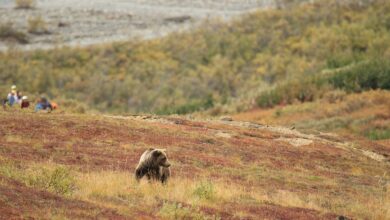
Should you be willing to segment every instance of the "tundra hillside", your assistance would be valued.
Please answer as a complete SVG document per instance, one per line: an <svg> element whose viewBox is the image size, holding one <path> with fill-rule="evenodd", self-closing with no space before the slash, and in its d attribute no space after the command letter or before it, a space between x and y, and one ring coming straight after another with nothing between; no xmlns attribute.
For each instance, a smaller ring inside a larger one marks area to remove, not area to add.
<svg viewBox="0 0 390 220"><path fill-rule="evenodd" d="M6 112L0 111L0 205L1 219L29 218L46 219L265 219L335 219L340 215L355 219L389 219L390 191L388 171L390 167L389 160L390 149L370 141L358 141L323 133L308 135L286 128L231 121L195 121L177 117L126 117L120 116L52 114L32 114L24 112ZM159 184L137 183L134 177L134 170L140 156L146 149L151 147L166 148L172 167L172 177L166 186Z"/></svg>
<svg viewBox="0 0 390 220"><path fill-rule="evenodd" d="M166 37L147 41L133 41L80 48L64 48L24 52L16 50L0 53L0 94L6 94L13 83L33 100L43 93L59 103L59 109L49 114L32 113L32 109L6 108L0 112L0 219L266 219L344 219L390 219L390 102L390 2L385 0L353 1L322 0L251 13L229 23L210 21L189 32L174 33ZM167 184L137 182L134 177L134 170L142 153L150 147L166 149L171 166L172 175ZM8 40L14 36L22 40L27 36L7 25L0 28L0 40ZM232 114L219 120L205 119L223 114Z"/></svg>
<svg viewBox="0 0 390 220"><path fill-rule="evenodd" d="M175 33L163 38L147 41L135 41L82 48L66 48L43 51L20 52L13 50L0 54L0 91L6 92L10 84L16 83L32 94L46 93L51 96L80 101L99 111L115 113L128 113L149 112L163 114L185 114L209 109L212 114L247 110L254 107L266 108L281 104L290 104L296 100L307 102L322 98L328 92L337 89L352 93L373 89L390 89L389 63L390 45L390 2L382 0L364 1L339 1L331 0L299 5L287 8L265 10L249 14L228 24L211 20L192 32ZM276 93L274 87L278 88Z"/></svg>

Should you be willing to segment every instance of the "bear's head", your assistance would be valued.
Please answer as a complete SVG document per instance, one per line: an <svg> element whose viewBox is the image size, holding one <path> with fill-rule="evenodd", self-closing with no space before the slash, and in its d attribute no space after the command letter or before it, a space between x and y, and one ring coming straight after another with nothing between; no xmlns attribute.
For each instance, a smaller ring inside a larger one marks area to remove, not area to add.
<svg viewBox="0 0 390 220"><path fill-rule="evenodd" d="M168 167L172 166L171 165L168 160L165 149L155 149L151 152L153 159L153 161L159 166Z"/></svg>

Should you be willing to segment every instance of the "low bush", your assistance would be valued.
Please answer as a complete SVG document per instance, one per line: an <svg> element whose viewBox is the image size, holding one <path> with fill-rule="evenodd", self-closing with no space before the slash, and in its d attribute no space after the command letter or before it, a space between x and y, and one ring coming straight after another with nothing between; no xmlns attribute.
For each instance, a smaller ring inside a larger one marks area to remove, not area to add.
<svg viewBox="0 0 390 220"><path fill-rule="evenodd" d="M282 104L290 104L296 101L304 102L313 101L319 98L325 98L332 102L343 97L346 93L359 92L372 89L390 89L390 62L383 59L374 59L356 64L352 64L350 68L346 68L327 75L321 75L297 79L277 86L272 90L262 92L256 99L257 106L267 108ZM338 92L329 93L334 90Z"/></svg>
<svg viewBox="0 0 390 220"><path fill-rule="evenodd" d="M1 161L0 166L0 175L10 178L15 179L20 179L22 175L20 171L16 168L16 164L12 163L8 161Z"/></svg>
<svg viewBox="0 0 390 220"><path fill-rule="evenodd" d="M334 55L332 54L326 61L327 67L331 69L341 68L342 67L347 66L353 63L355 60L349 56L338 55Z"/></svg>
<svg viewBox="0 0 390 220"><path fill-rule="evenodd" d="M26 34L23 32L17 30L13 27L12 23L8 23L4 24L0 24L0 40L13 41L17 42L18 43L24 44L28 43L28 39Z"/></svg>
<svg viewBox="0 0 390 220"><path fill-rule="evenodd" d="M28 186L42 189L59 194L64 195L71 195L75 188L75 179L70 169L62 166L57 166L53 168L40 165L27 168L23 167L18 164L9 162L2 162L0 165L0 175L2 175L22 182Z"/></svg>
<svg viewBox="0 0 390 220"><path fill-rule="evenodd" d="M179 106L165 107L157 111L156 113L161 115L168 114L187 114L202 110L206 110L213 107L214 106L214 102L212 97L210 96L208 96L205 100L195 101L190 102L184 105Z"/></svg>
<svg viewBox="0 0 390 220"><path fill-rule="evenodd" d="M30 18L28 21L28 32L34 34L48 34L50 33L47 28L47 25L45 21L41 16L36 16L38 17Z"/></svg>
<svg viewBox="0 0 390 220"><path fill-rule="evenodd" d="M215 196L215 191L214 186L211 182L205 181L203 181L198 184L194 190L193 193L194 196L200 199L209 200L213 199Z"/></svg>
<svg viewBox="0 0 390 220"><path fill-rule="evenodd" d="M26 174L25 180L28 185L34 187L42 188L49 191L59 194L64 195L68 195L72 193L74 189L75 184L75 180L70 171L70 169L63 167L57 167L53 169L41 168L34 170Z"/></svg>
<svg viewBox="0 0 390 220"><path fill-rule="evenodd" d="M303 102L312 101L322 96L323 92L327 89L327 84L324 80L317 77L307 77L309 78L304 78L287 82L282 84L280 84L273 89L263 92L256 98L256 102L257 106L265 108L275 107L273 106L280 105L291 104L297 101Z"/></svg>
<svg viewBox="0 0 390 220"><path fill-rule="evenodd" d="M32 9L36 7L36 1L34 0L15 0L15 8L18 9Z"/></svg>
<svg viewBox="0 0 390 220"><path fill-rule="evenodd" d="M367 137L372 140L379 140L390 139L390 129L381 129L375 128L366 132L366 137Z"/></svg>
<svg viewBox="0 0 390 220"><path fill-rule="evenodd" d="M374 89L390 89L390 63L388 60L380 59L373 59L368 62L364 62L342 71L338 72L329 78L329 83L335 88L342 89L348 92L360 92L365 90Z"/></svg>

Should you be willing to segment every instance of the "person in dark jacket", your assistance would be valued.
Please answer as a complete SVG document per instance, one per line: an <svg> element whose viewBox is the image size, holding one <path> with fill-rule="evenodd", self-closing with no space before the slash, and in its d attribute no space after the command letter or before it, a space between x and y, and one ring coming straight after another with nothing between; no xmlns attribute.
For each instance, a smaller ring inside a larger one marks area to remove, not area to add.
<svg viewBox="0 0 390 220"><path fill-rule="evenodd" d="M42 96L38 101L35 107L35 112L37 112L41 110L48 110L46 111L50 112L54 109L53 108L51 104L47 99L48 98L46 98Z"/></svg>
<svg viewBox="0 0 390 220"><path fill-rule="evenodd" d="M2 104L4 111L6 108L6 107L8 100L7 98L6 98L2 100Z"/></svg>

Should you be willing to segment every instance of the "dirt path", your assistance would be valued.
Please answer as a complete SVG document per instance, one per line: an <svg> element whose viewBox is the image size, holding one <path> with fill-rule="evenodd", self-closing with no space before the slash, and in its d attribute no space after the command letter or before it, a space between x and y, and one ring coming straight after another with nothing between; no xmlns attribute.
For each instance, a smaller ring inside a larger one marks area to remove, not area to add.
<svg viewBox="0 0 390 220"><path fill-rule="evenodd" d="M114 0L110 1L106 0L96 0L92 1L80 0L38 0L35 10L14 10L14 0L0 0L0 20L3 22L11 22L17 30L21 30L27 32L29 19L41 16L46 23L46 27L51 34L43 34L39 35L29 34L30 43L23 45L15 45L18 47L25 50L35 49L39 48L44 49L63 45L80 46L84 46L93 44L127 40L133 38L149 39L163 36L171 32L184 30L197 25L206 19L220 18L221 19L229 19L251 10L268 7L272 4L273 0L253 0L244 2L235 0L220 1L216 0L200 0L194 1L186 0L182 1L174 0L163 0L159 1L147 0ZM9 43L0 41L0 50L4 50L10 46Z"/></svg>

